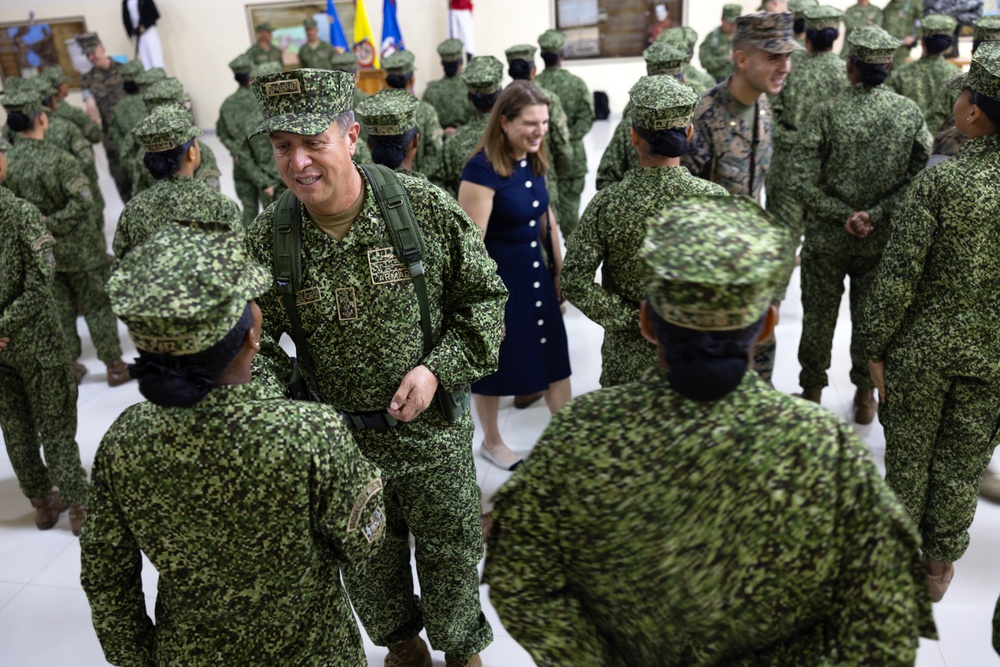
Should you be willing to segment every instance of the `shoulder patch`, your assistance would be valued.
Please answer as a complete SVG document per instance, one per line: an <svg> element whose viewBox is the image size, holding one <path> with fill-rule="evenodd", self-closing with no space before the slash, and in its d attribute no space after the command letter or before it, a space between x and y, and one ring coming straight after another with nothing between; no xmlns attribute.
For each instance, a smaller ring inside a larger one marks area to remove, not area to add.
<svg viewBox="0 0 1000 667"><path fill-rule="evenodd" d="M348 533L358 530L367 505L376 494L383 489L383 483L380 477L368 483L359 493L353 506L350 515L347 528ZM382 534L385 526L385 518L380 508L376 508L367 516L363 530L365 538L370 543Z"/></svg>
<svg viewBox="0 0 1000 667"><path fill-rule="evenodd" d="M33 251L38 251L44 248L49 244L54 244L56 241L53 235L49 234L44 234L36 239L32 242L31 247Z"/></svg>

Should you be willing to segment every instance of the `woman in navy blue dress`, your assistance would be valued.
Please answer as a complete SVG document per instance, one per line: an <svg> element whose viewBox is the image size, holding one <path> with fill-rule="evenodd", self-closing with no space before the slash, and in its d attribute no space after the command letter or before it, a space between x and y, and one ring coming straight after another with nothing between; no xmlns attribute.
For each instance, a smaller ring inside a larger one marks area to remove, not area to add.
<svg viewBox="0 0 1000 667"><path fill-rule="evenodd" d="M500 396L542 393L551 412L559 410L571 397L569 354L558 289L558 274L562 261L557 223L550 208L545 179L547 164L543 141L548 128L548 98L529 81L515 81L503 91L495 104L482 139L464 169L458 195L460 205L484 233L485 244L510 295L505 308L505 335L500 348L498 372L473 384L473 394L479 420L485 432L482 455L500 467L512 471L522 460L508 448L500 435L497 420ZM551 277L542 253L542 242L551 237L556 275Z"/></svg>

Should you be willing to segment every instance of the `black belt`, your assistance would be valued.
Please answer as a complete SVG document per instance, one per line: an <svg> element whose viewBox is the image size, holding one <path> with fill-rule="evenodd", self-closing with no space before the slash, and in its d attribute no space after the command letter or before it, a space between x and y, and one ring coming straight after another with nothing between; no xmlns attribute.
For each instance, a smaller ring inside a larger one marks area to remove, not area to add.
<svg viewBox="0 0 1000 667"><path fill-rule="evenodd" d="M337 409L338 413L343 416L350 426L357 430L374 430L382 432L387 431L399 424L397 420L385 411L373 412L354 412Z"/></svg>

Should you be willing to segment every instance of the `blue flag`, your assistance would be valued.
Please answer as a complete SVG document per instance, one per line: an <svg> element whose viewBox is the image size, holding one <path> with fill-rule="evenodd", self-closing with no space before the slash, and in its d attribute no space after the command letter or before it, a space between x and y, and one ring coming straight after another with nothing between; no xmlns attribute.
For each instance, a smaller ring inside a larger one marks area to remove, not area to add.
<svg viewBox="0 0 1000 667"><path fill-rule="evenodd" d="M330 21L330 43L340 54L349 51L350 47L347 41L336 11L334 5L334 0L327 0L327 11Z"/></svg>
<svg viewBox="0 0 1000 667"><path fill-rule="evenodd" d="M383 59L394 52L406 49L402 34L398 24L396 12L396 0L384 0L383 13L383 30L381 50L381 56Z"/></svg>

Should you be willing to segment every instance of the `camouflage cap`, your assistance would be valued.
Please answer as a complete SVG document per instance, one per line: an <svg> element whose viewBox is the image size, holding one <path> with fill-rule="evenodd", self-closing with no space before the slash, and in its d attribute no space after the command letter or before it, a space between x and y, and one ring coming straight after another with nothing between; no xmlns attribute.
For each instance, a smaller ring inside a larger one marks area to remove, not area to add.
<svg viewBox="0 0 1000 667"><path fill-rule="evenodd" d="M819 6L818 0L789 0L788 5L788 11L792 12L795 19L800 19L805 18L804 12L808 8L813 8Z"/></svg>
<svg viewBox="0 0 1000 667"><path fill-rule="evenodd" d="M249 71L249 75L251 79L257 78L257 77L280 73L284 71L284 67L282 63L271 61L264 61L266 62L252 64Z"/></svg>
<svg viewBox="0 0 1000 667"><path fill-rule="evenodd" d="M309 136L324 133L341 113L353 109L354 76L345 72L336 70L298 69L293 71L267 75L254 79L251 86L265 119L251 135L280 131Z"/></svg>
<svg viewBox="0 0 1000 667"><path fill-rule="evenodd" d="M756 48L768 53L777 54L790 53L804 48L795 40L793 31L794 19L792 14L788 12L772 13L762 12L740 16L737 20L733 43L747 43Z"/></svg>
<svg viewBox="0 0 1000 667"><path fill-rule="evenodd" d="M416 111L420 101L410 92L402 89L384 89L363 100L356 110L360 116L369 135L374 136L400 136L417 126Z"/></svg>
<svg viewBox="0 0 1000 667"><path fill-rule="evenodd" d="M516 60L522 60L533 63L537 49L535 46L528 44L520 44L510 47L505 51L505 55L508 62L509 63Z"/></svg>
<svg viewBox="0 0 1000 667"><path fill-rule="evenodd" d="M59 65L47 66L42 73L52 84L54 86L58 87L68 82L68 79L62 69Z"/></svg>
<svg viewBox="0 0 1000 667"><path fill-rule="evenodd" d="M202 131L194 125L191 115L187 110L177 104L166 104L156 108L145 118L138 123L131 131L133 135L142 146L145 152L161 152L171 150L186 143L193 138L202 135Z"/></svg>
<svg viewBox="0 0 1000 667"><path fill-rule="evenodd" d="M404 74L416 71L415 64L415 56L411 51L405 50L398 50L381 60L381 68L388 73L397 74Z"/></svg>
<svg viewBox="0 0 1000 667"><path fill-rule="evenodd" d="M138 75L135 79L136 84L140 86L141 89L145 89L154 84L167 79L168 78L164 69L157 67L145 71Z"/></svg>
<svg viewBox="0 0 1000 667"><path fill-rule="evenodd" d="M957 20L951 16L942 14L931 14L924 17L921 22L921 35L926 36L940 34L951 36L953 35L958 24Z"/></svg>
<svg viewBox="0 0 1000 667"><path fill-rule="evenodd" d="M251 58L245 54L241 54L229 62L228 66L234 74L249 74L252 64Z"/></svg>
<svg viewBox="0 0 1000 667"><path fill-rule="evenodd" d="M878 26L862 26L853 30L847 40L851 46L850 55L851 59L867 64L885 65L891 62L895 51L899 46L899 40Z"/></svg>
<svg viewBox="0 0 1000 667"><path fill-rule="evenodd" d="M96 32L87 32L89 33L78 34L74 37L77 43L85 55L91 55L101 44L101 40Z"/></svg>
<svg viewBox="0 0 1000 667"><path fill-rule="evenodd" d="M244 248L242 235L232 232L217 233L178 225L168 225L123 257L106 286L114 312L128 327L130 336L138 350L180 356L201 352L221 341L241 319L249 301L264 293L272 284L271 274L266 268L250 260Z"/></svg>
<svg viewBox="0 0 1000 667"><path fill-rule="evenodd" d="M317 28L317 22L312 17L304 19L303 24L304 28L309 29Z"/></svg>
<svg viewBox="0 0 1000 667"><path fill-rule="evenodd" d="M345 72L352 73L352 74L358 71L357 55L351 51L347 51L347 52L335 55L331 59L331 65L332 69Z"/></svg>
<svg viewBox="0 0 1000 667"><path fill-rule="evenodd" d="M806 30L822 30L828 28L839 29L844 12L836 7L826 5L807 8L804 12Z"/></svg>
<svg viewBox="0 0 1000 667"><path fill-rule="evenodd" d="M687 127L700 98L690 87L678 81L675 76L667 75L644 76L629 90L632 124L645 130L656 131Z"/></svg>
<svg viewBox="0 0 1000 667"><path fill-rule="evenodd" d="M263 22L255 25L255 31L258 32L265 31L269 32L273 32L273 28L269 22Z"/></svg>
<svg viewBox="0 0 1000 667"><path fill-rule="evenodd" d="M119 74L123 80L134 80L145 71L143 64L140 60L131 60L120 67L118 71Z"/></svg>
<svg viewBox="0 0 1000 667"><path fill-rule="evenodd" d="M470 92L477 93L492 93L500 89L503 76L503 64L493 56L478 56L473 58L462 71L459 76Z"/></svg>
<svg viewBox="0 0 1000 667"><path fill-rule="evenodd" d="M7 113L19 112L29 116L45 111L42 105L42 98L38 90L29 83L22 85L15 91L6 93L2 98L2 104Z"/></svg>
<svg viewBox="0 0 1000 667"><path fill-rule="evenodd" d="M645 280L649 305L668 323L685 328L706 331L722 331L742 329L755 323L769 307L782 266L783 234L750 197L692 196L675 201L656 217L647 220L647 235L640 253L645 262Z"/></svg>
<svg viewBox="0 0 1000 667"><path fill-rule="evenodd" d="M722 17L729 22L735 22L738 17L743 13L743 7L739 4L724 4L722 11Z"/></svg>
<svg viewBox="0 0 1000 667"><path fill-rule="evenodd" d="M655 41L660 42L673 43L682 45L688 51L689 56L693 56L694 50L697 43L697 32L686 26L679 26L664 30L660 33Z"/></svg>
<svg viewBox="0 0 1000 667"><path fill-rule="evenodd" d="M25 79L24 87L37 93L42 101L44 107L44 100L54 95L57 91L56 87L45 76L33 76Z"/></svg>
<svg viewBox="0 0 1000 667"><path fill-rule="evenodd" d="M149 109L165 104L182 104L188 99L179 80L175 78L166 78L149 86L141 93L141 97Z"/></svg>
<svg viewBox="0 0 1000 667"><path fill-rule="evenodd" d="M690 56L683 44L672 42L653 42L643 53L648 75L668 75L676 77L682 73L685 67L690 61Z"/></svg>
<svg viewBox="0 0 1000 667"><path fill-rule="evenodd" d="M566 34L559 30L549 29L537 38L540 49L543 53L559 53L564 49L567 39Z"/></svg>
<svg viewBox="0 0 1000 667"><path fill-rule="evenodd" d="M458 39L451 38L445 40L438 45L437 51L442 62L452 62L461 60L464 48L463 42Z"/></svg>
<svg viewBox="0 0 1000 667"><path fill-rule="evenodd" d="M969 88L991 99L1000 101L1000 42L985 42L978 48L973 56L969 71L952 77L946 84L949 89L958 90Z"/></svg>
<svg viewBox="0 0 1000 667"><path fill-rule="evenodd" d="M974 41L979 42L983 42L1000 41L1000 16L992 15L977 19L974 23Z"/></svg>
<svg viewBox="0 0 1000 667"><path fill-rule="evenodd" d="M0 92L0 96L9 95L22 90L24 86L29 85L26 79L19 76L9 76L4 81L4 90Z"/></svg>

